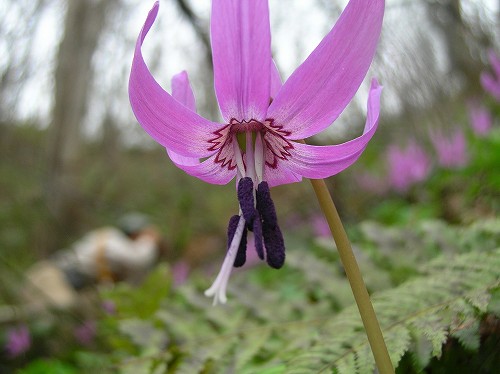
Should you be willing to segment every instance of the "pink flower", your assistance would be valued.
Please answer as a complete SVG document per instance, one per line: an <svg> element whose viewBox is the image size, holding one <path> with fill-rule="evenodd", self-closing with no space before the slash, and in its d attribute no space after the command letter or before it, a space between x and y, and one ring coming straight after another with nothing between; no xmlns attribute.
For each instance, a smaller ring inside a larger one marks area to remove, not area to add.
<svg viewBox="0 0 500 374"><path fill-rule="evenodd" d="M460 128L455 133L448 137L439 132L435 132L431 134L431 140L437 153L439 165L445 168L459 168L463 167L467 164L468 160L467 145L464 133Z"/></svg>
<svg viewBox="0 0 500 374"><path fill-rule="evenodd" d="M188 276L190 269L189 264L185 261L180 261L176 262L172 267L172 274L174 285L175 286L179 286L183 284L186 280Z"/></svg>
<svg viewBox="0 0 500 374"><path fill-rule="evenodd" d="M14 358L19 356L23 354L28 351L31 345L31 336L28 327L24 325L8 330L7 335L7 339L6 343L5 348L9 357Z"/></svg>
<svg viewBox="0 0 500 374"><path fill-rule="evenodd" d="M368 171L357 172L355 175L354 173L354 179L361 189L375 195L382 195L387 192L389 188L387 180L385 177L380 176Z"/></svg>
<svg viewBox="0 0 500 374"><path fill-rule="evenodd" d="M411 186L424 180L428 177L431 169L431 163L429 158L423 149L416 142L412 141L403 149L394 145L390 146L387 151L387 158L389 169L389 179L394 189L399 192L406 192Z"/></svg>
<svg viewBox="0 0 500 374"><path fill-rule="evenodd" d="M480 78L483 88L493 96L495 97L497 101L500 101L500 59L493 50L490 50L488 54L489 59L492 69L492 73L485 71L482 73Z"/></svg>
<svg viewBox="0 0 500 374"><path fill-rule="evenodd" d="M332 236L331 231L327 222L324 216L322 215L317 215L313 217L312 216L311 220L314 236L320 238L329 238Z"/></svg>
<svg viewBox="0 0 500 374"><path fill-rule="evenodd" d="M105 313L109 315L112 315L116 314L116 305L114 301L110 300L104 300L101 305L102 308Z"/></svg>
<svg viewBox="0 0 500 374"><path fill-rule="evenodd" d="M97 327L95 321L88 320L83 323L75 328L74 335L76 339L81 345L86 346L90 346L94 341L97 331Z"/></svg>
<svg viewBox="0 0 500 374"><path fill-rule="evenodd" d="M486 135L490 132L493 122L492 116L488 109L484 106L475 101L471 101L468 106L469 112L469 116L471 127L473 131L476 135L481 137Z"/></svg>
<svg viewBox="0 0 500 374"><path fill-rule="evenodd" d="M311 54L282 85L278 70L272 61L268 0L212 0L211 35L216 95L224 123L213 122L196 114L194 97L185 71L177 75L172 79L172 95L163 90L150 74L142 55L141 46L158 13L158 1L152 8L137 41L129 83L129 94L132 107L138 121L154 140L166 148L172 161L187 173L209 183L224 185L236 177L240 212L231 218L228 229L228 250L222 268L213 285L205 294L214 297L214 302L226 302L225 292L232 266L242 266L246 260L247 230L254 231L256 252L273 268L281 268L285 258L284 242L268 187L299 181L303 178L325 178L340 172L356 161L375 132L378 124L382 88L376 80L372 80L368 101L368 112L363 134L357 138L342 144L326 146L313 146L304 144L300 141L320 132L332 124L351 100L364 79L373 58L381 30L384 8L384 0L351 0L334 27Z"/></svg>

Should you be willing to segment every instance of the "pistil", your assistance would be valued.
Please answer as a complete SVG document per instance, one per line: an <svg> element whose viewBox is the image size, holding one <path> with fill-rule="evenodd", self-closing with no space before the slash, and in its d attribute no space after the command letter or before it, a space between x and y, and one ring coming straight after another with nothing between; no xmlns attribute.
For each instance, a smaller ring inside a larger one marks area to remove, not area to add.
<svg viewBox="0 0 500 374"><path fill-rule="evenodd" d="M235 261L244 231L245 227L245 220L240 215L238 223L222 266L218 275L210 288L205 291L205 295L209 297L214 297L213 304L215 306L218 302L225 304L227 300L226 294L226 290L230 274Z"/></svg>

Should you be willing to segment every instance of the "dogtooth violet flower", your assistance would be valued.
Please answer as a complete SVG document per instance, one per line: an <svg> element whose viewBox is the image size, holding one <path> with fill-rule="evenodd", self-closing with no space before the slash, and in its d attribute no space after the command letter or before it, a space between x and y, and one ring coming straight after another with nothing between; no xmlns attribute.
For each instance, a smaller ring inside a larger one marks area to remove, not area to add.
<svg viewBox="0 0 500 374"><path fill-rule="evenodd" d="M389 171L389 181L393 189L400 193L405 193L414 185L425 180L429 175L431 171L431 162L430 158L425 151L415 140L411 140L404 148L397 145L390 145L387 149L386 155Z"/></svg>
<svg viewBox="0 0 500 374"><path fill-rule="evenodd" d="M8 330L6 340L5 349L7 353L10 358L14 358L19 356L27 352L31 346L31 335L29 330L26 325L22 325Z"/></svg>
<svg viewBox="0 0 500 374"><path fill-rule="evenodd" d="M441 131L431 131L430 137L438 158L438 164L442 167L451 169L465 167L468 161L467 141L463 130L457 128L453 133L446 135Z"/></svg>
<svg viewBox="0 0 500 374"><path fill-rule="evenodd" d="M475 135L482 137L487 136L491 129L493 125L493 120L492 116L490 112L486 107L475 100L473 100L468 103L468 110L470 125Z"/></svg>
<svg viewBox="0 0 500 374"><path fill-rule="evenodd" d="M189 174L211 184L226 184L236 177L239 214L230 218L228 230L228 249L221 269L214 283L206 292L206 296L214 296L214 303L226 301L226 288L232 267L242 266L246 260L247 231L253 232L256 252L273 268L281 268L285 259L285 249L269 187L300 181L302 177L320 179L339 173L357 160L374 134L378 124L382 88L374 78L369 91L367 117L363 134L357 138L342 144L323 146L305 145L302 140L316 134L331 125L351 100L361 84L372 61L380 34L384 10L384 0L350 0L333 28L308 57L283 84L272 60L268 0L213 0L211 12L211 40L213 60L215 92L223 119L222 123L213 122L196 114L194 97L185 71L177 75L172 79L172 95L161 88L148 69L141 52L142 44L157 16L159 3L155 3L148 15L137 41L129 81L129 95L132 108L139 123L154 140L165 147L174 164Z"/></svg>
<svg viewBox="0 0 500 374"><path fill-rule="evenodd" d="M494 96L497 101L500 101L500 57L492 50L488 50L488 58L492 68L492 72L484 71L481 75L480 80L483 88L493 96Z"/></svg>

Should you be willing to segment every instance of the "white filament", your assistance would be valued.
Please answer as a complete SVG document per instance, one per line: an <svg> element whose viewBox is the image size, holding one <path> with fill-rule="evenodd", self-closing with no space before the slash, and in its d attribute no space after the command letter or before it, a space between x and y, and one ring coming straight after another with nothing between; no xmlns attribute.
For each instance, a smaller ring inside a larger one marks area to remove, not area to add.
<svg viewBox="0 0 500 374"><path fill-rule="evenodd" d="M257 184L261 183L263 181L264 167L264 148L260 132L256 134L255 145L255 152L254 157L255 167L255 171L257 178L258 183Z"/></svg>
<svg viewBox="0 0 500 374"><path fill-rule="evenodd" d="M245 166L242 157L241 150L240 150L238 142L235 136L234 135L233 142L233 149L237 166L238 170L242 176L243 177L247 176L246 175Z"/></svg>
<svg viewBox="0 0 500 374"><path fill-rule="evenodd" d="M256 173L255 168L254 154L253 141L253 136L252 132L247 132L246 135L246 168L247 176L251 178L254 182Z"/></svg>
<svg viewBox="0 0 500 374"><path fill-rule="evenodd" d="M205 295L208 297L214 297L213 302L214 307L219 302L224 305L227 301L226 292L228 282L234 263L242 237L245 225L245 221L242 215L240 216L236 230L219 273L210 288L205 291Z"/></svg>

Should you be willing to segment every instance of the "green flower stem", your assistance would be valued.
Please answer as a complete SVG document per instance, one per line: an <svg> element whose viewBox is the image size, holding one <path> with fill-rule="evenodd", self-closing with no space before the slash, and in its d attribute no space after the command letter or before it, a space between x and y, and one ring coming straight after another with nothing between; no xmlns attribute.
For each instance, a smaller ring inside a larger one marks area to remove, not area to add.
<svg viewBox="0 0 500 374"><path fill-rule="evenodd" d="M373 307L350 243L336 208L324 180L320 180L310 179L322 210L326 218L335 242L355 299L360 313L376 364L380 374L394 374L394 369Z"/></svg>

